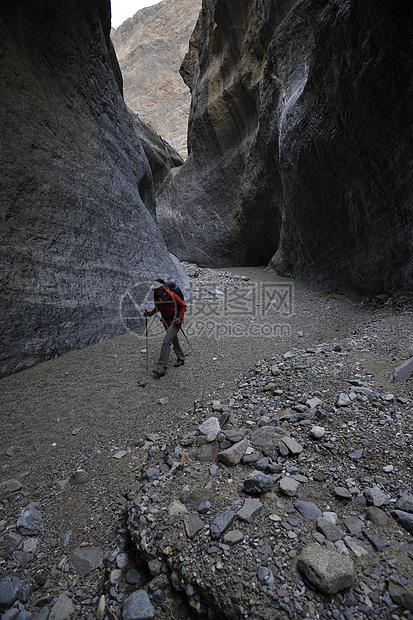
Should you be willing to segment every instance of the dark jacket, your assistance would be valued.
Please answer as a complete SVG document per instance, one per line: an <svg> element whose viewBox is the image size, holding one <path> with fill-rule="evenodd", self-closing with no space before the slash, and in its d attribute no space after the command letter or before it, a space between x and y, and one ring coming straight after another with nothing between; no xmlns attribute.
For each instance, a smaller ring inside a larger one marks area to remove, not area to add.
<svg viewBox="0 0 413 620"><path fill-rule="evenodd" d="M168 286L165 284L165 289L164 293L160 298L154 295L154 301L155 307L150 312L151 316L159 311L165 324L170 325L173 323L176 318L183 320L184 314L186 310L186 305L180 297L170 290Z"/></svg>

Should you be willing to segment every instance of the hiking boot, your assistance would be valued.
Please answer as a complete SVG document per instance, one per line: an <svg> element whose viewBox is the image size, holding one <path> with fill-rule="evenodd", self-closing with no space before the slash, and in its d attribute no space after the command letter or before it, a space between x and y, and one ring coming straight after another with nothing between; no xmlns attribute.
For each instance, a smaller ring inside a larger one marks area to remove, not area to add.
<svg viewBox="0 0 413 620"><path fill-rule="evenodd" d="M167 372L163 369L158 368L151 371L153 372L155 376L160 377L164 376L166 373Z"/></svg>

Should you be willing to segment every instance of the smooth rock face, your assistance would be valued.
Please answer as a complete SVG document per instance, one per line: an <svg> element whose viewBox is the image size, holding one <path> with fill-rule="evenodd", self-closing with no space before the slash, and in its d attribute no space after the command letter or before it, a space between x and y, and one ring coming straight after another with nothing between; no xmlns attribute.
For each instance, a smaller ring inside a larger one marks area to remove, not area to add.
<svg viewBox="0 0 413 620"><path fill-rule="evenodd" d="M316 587L327 594L334 594L341 590L351 586L355 577L355 569L353 561L348 557L316 544L312 544L304 548L298 559L298 567L309 581Z"/></svg>
<svg viewBox="0 0 413 620"><path fill-rule="evenodd" d="M179 152L182 157L186 157L187 153L186 143L190 102L190 91L180 76L179 67L188 49L189 41L195 26L201 6L201 0L164 0L156 5L142 9L116 29L110 32L122 72L124 83L124 94L127 105Z"/></svg>
<svg viewBox="0 0 413 620"><path fill-rule="evenodd" d="M122 79L110 39L110 4L104 0L76 4L75 8L65 3L36 2L3 0L0 9L1 64L0 69L0 166L2 173L0 197L2 223L0 244L1 248L0 295L1 336L0 376L5 375L137 326L136 322L126 323L123 301L128 293L139 306L156 275L185 284L187 280L168 252L154 220L155 200L151 171L121 93Z"/></svg>
<svg viewBox="0 0 413 620"><path fill-rule="evenodd" d="M411 232L413 221L410 170L413 148L410 136L413 114L409 96L413 79L405 49L410 49L412 16L408 4L400 4L395 12L385 3L373 4L367 0L350 0L339 7L334 0L316 3L309 0L292 2L210 0L204 4L181 71L191 89L192 99L188 133L188 158L179 171L172 171L165 181L157 206L159 223L170 250L180 258L210 266L262 264L268 263L281 274L376 293L411 287L413 281Z"/></svg>

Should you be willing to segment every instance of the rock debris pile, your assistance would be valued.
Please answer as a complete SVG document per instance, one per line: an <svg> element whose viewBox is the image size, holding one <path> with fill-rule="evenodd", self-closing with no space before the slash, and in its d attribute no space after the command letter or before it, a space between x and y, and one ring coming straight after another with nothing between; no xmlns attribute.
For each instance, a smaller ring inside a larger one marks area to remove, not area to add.
<svg viewBox="0 0 413 620"><path fill-rule="evenodd" d="M192 611L208 617L247 618L391 618L412 617L413 605L412 557L413 503L408 431L413 399L383 392L372 377L355 372L354 359L337 343L304 350L291 350L279 358L259 361L253 372L241 382L229 402L196 403L176 435L167 437L161 433L149 436L142 450L148 455L141 467L141 477L128 492L128 527L139 554L148 563L153 578L148 587L158 601L167 597L171 588L185 593Z"/></svg>

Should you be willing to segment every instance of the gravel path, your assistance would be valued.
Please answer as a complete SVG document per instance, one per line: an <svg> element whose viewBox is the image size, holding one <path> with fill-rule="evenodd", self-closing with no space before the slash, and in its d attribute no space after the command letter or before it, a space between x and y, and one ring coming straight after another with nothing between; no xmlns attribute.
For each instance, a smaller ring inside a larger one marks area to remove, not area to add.
<svg viewBox="0 0 413 620"><path fill-rule="evenodd" d="M45 523L37 554L36 570L43 569L49 577L50 592L55 596L70 585L58 567L69 550L84 542L107 549L121 527L124 492L134 478L133 461L121 457L123 452L130 453L143 443L147 434L177 428L194 404L207 403L216 398L225 403L243 375L260 360L278 356L295 347L305 349L323 342L362 341L366 345L355 352L359 370L374 375L376 384L385 392L393 392L402 397L410 397L411 381L394 385L389 380L392 370L413 354L412 310L406 301L396 308L399 299L366 301L361 299L313 289L256 268L232 269L224 272L187 266L194 290L194 299L186 316L185 331L191 343L181 340L188 355L185 367L173 368L172 361L165 377L154 380L151 370L156 364L161 338L154 323L149 339L148 370L144 334L133 332L41 364L0 381L0 398L2 433L2 464L1 481L18 480L23 488L7 496L0 505L1 578L11 569L22 572L17 559L12 560L3 535L13 530L21 509L31 502L37 502ZM78 484L73 475L79 469L87 473L88 484ZM328 381L328 377L320 377L320 392Z"/></svg>

